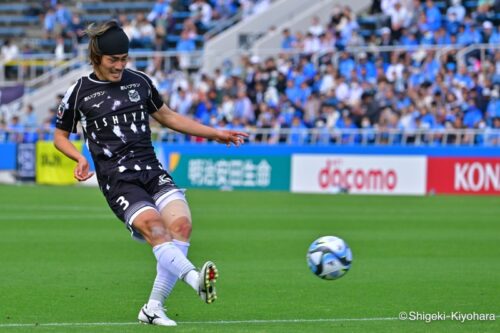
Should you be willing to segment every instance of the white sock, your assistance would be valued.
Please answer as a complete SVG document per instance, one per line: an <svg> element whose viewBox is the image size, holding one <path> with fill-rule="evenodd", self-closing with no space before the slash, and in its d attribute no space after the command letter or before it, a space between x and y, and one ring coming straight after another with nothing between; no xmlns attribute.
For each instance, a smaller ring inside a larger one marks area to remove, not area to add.
<svg viewBox="0 0 500 333"><path fill-rule="evenodd" d="M187 273L183 278L184 281L189 285L196 291L198 291L199 285L199 278L200 274L196 269L195 271L194 269L188 272Z"/></svg>
<svg viewBox="0 0 500 333"><path fill-rule="evenodd" d="M178 248L171 242L166 242L153 247L153 251L161 268L180 278L182 278L190 271L195 269L194 265L188 260L179 248Z"/></svg>
<svg viewBox="0 0 500 333"><path fill-rule="evenodd" d="M189 242L186 242L174 239L173 241L172 241L175 246L180 249L183 254L187 257L188 252L190 244Z"/></svg>
<svg viewBox="0 0 500 333"><path fill-rule="evenodd" d="M177 276L173 274L162 268L158 262L157 265L157 273L149 299L148 307L162 307L165 301L170 294L174 287L178 278ZM173 244L187 257L188 250L191 243L177 240L173 240Z"/></svg>

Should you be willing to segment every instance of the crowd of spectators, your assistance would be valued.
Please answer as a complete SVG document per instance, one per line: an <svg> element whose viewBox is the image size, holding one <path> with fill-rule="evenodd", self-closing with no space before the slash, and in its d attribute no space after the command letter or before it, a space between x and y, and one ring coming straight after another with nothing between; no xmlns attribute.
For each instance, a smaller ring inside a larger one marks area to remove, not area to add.
<svg viewBox="0 0 500 333"><path fill-rule="evenodd" d="M208 31L239 13L243 19L266 8L271 0L157 0L151 3L151 8L149 12L131 12L123 8L114 8L108 15L104 15L105 19L115 19L120 22L131 41L131 49L146 51L177 51L187 53L202 49L204 41L204 34ZM33 17L39 17L43 36L39 38L18 39L6 38L0 43L2 49L0 61L8 62L21 56L28 56L34 54L54 54L56 59L61 60L72 58L77 52L78 45L86 42L85 30L86 26L94 21L96 16L90 15L84 15L87 7L100 4L91 2L77 1L71 1L71 9L65 1L51 0L44 0L37 4L31 4L26 14ZM5 78L12 80L19 78L27 78L25 73L21 72L19 76L20 67L15 64L5 68Z"/></svg>
<svg viewBox="0 0 500 333"><path fill-rule="evenodd" d="M204 123L227 128L250 129L269 129L269 135L257 137L260 141L301 143L314 142L330 143L411 142L451 144L499 144L500 106L499 96L500 90L500 30L488 20L493 12L493 3L480 3L477 12L466 12L457 0L442 14L431 0L406 2L396 1L382 1L378 19L383 26L365 39L360 33L360 25L349 7L334 6L330 21L322 24L318 17L313 17L308 30L291 32L292 28L284 28L281 45L284 52L280 56L262 59L256 56L243 56L241 64L220 68L212 75L202 74L194 82L179 72L163 73L154 70L150 71L171 107ZM491 44L483 53L475 49L459 58L458 48L448 50L438 47L444 45L467 46L476 43ZM479 130L486 135L456 135L454 130ZM464 17L454 30L449 28L455 16ZM350 47L364 47L362 52L350 52ZM293 134L285 138L279 134L284 129ZM378 51L380 46L394 47L389 51ZM405 11L402 20L393 13ZM336 129L354 133L338 135ZM433 135L419 135L419 131L427 131ZM437 46L426 50L420 46ZM307 129L314 129L314 135Z"/></svg>
<svg viewBox="0 0 500 333"><path fill-rule="evenodd" d="M475 11L469 12L456 0L446 10L437 8L431 0L421 1L386 0L373 8L379 27L371 35L363 36L361 25L348 6L333 6L332 14L328 22L321 22L318 17L311 18L311 24L307 31L293 31L292 27L284 29L281 44L283 51L279 56L265 58L249 55L242 56L239 64L227 63L213 73L201 73L190 76L187 72L176 70L165 72L160 62L154 61L147 69L168 104L178 112L209 125L225 128L262 131L250 139L258 142L303 144L312 142L324 144L391 143L500 145L500 50L498 46L500 38L500 26L493 25L494 3L482 0ZM459 58L459 49L439 47L443 45L466 46L478 43L492 45L481 52L473 50ZM458 134L454 130L478 130L476 135L463 131ZM197 139L178 136L174 140ZM380 46L392 46L394 49L379 49ZM194 32L183 30L184 37ZM421 46L437 46L426 50Z"/></svg>

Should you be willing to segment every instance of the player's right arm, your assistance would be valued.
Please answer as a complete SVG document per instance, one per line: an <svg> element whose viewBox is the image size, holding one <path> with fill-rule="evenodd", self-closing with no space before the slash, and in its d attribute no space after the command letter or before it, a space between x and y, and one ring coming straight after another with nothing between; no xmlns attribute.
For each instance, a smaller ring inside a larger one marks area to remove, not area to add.
<svg viewBox="0 0 500 333"><path fill-rule="evenodd" d="M93 176L93 172L89 172L89 164L87 160L73 144L69 139L70 132L60 129L56 128L54 134L54 143L55 147L65 155L78 163L74 169L74 177L79 181L84 181L88 179Z"/></svg>
<svg viewBox="0 0 500 333"><path fill-rule="evenodd" d="M93 173L89 172L89 164L87 160L73 144L69 139L70 132L76 133L76 126L80 118L79 113L75 111L77 109L75 97L81 86L82 80L80 79L69 88L58 107L57 114L56 128L54 134L54 144L56 148L69 158L77 162L77 164L74 170L74 177L79 181L84 181L93 176Z"/></svg>

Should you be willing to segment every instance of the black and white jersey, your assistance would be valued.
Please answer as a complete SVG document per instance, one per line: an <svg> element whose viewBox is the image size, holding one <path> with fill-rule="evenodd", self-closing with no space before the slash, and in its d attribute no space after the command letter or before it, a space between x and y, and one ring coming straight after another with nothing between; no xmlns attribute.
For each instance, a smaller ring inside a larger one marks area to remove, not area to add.
<svg viewBox="0 0 500 333"><path fill-rule="evenodd" d="M86 144L93 158L98 178L104 177L119 173L128 173L133 170L141 170L162 169L161 165L155 155L151 140L151 133L149 123L149 115L157 111L163 104L161 97L151 81L144 73L129 69L125 69L120 82L101 81L93 74L81 78L68 89L58 109L56 127L69 132L75 132L79 121L83 129Z"/></svg>

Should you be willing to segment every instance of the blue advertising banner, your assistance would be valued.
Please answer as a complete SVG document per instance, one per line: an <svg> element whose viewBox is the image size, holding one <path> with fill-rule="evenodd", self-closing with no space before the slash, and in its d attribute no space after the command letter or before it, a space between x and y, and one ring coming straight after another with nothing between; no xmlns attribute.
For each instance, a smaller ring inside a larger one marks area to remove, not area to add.
<svg viewBox="0 0 500 333"><path fill-rule="evenodd" d="M4 87L0 87L0 105L7 104L20 97L23 96L24 92L24 86L22 85L16 85L18 86Z"/></svg>

